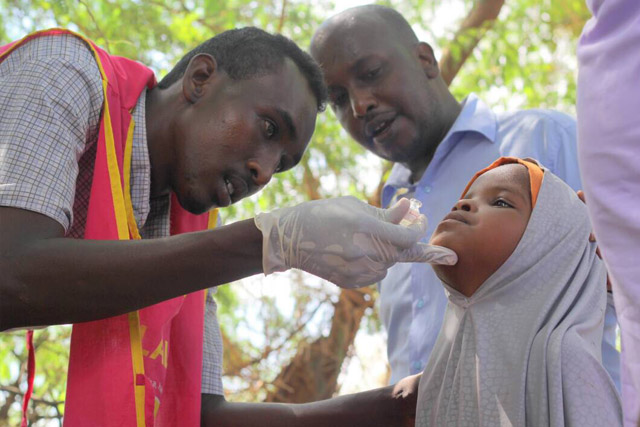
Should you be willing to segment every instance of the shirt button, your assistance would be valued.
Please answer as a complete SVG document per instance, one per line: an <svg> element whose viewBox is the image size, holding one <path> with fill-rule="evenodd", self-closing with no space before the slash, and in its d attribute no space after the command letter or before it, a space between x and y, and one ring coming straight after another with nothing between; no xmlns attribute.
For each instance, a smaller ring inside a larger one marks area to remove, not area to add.
<svg viewBox="0 0 640 427"><path fill-rule="evenodd" d="M424 301L421 297L417 302L416 306L418 307L416 308L422 308L424 305Z"/></svg>
<svg viewBox="0 0 640 427"><path fill-rule="evenodd" d="M420 361L414 361L412 365L413 366L413 370L416 372L420 371L422 369L422 365Z"/></svg>
<svg viewBox="0 0 640 427"><path fill-rule="evenodd" d="M431 191L431 187L429 186L425 186L424 189L425 193L430 193Z"/></svg>

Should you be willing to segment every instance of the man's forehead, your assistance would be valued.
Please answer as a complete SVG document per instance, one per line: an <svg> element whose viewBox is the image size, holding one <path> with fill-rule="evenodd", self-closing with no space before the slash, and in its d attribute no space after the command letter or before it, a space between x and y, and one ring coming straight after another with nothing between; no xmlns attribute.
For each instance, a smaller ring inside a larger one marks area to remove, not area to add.
<svg viewBox="0 0 640 427"><path fill-rule="evenodd" d="M285 58L281 67L274 72L266 76L262 84L264 87L264 92L276 99L285 99L292 103L300 103L313 105L315 110L316 100L307 78L303 74L299 67L289 58ZM300 107L297 104L295 108Z"/></svg>
<svg viewBox="0 0 640 427"><path fill-rule="evenodd" d="M256 104L270 110L279 116L288 127L295 126L300 133L309 133L309 128L313 129L317 112L317 105L315 97L307 81L295 63L287 58L279 69L272 73L246 81L247 86L243 89L246 96L251 97Z"/></svg>
<svg viewBox="0 0 640 427"><path fill-rule="evenodd" d="M341 37L347 34L352 35L365 35L369 33L372 26L383 26L385 22L381 20L376 16L369 13L358 13L351 10L347 10L326 20L319 28L314 38L330 38L334 36Z"/></svg>
<svg viewBox="0 0 640 427"><path fill-rule="evenodd" d="M360 17L351 15L343 17L338 16L325 23L314 36L312 43L312 54L324 65L333 65L337 62L354 61L364 56L384 52L388 47L393 36L389 34L383 21L369 17Z"/></svg>

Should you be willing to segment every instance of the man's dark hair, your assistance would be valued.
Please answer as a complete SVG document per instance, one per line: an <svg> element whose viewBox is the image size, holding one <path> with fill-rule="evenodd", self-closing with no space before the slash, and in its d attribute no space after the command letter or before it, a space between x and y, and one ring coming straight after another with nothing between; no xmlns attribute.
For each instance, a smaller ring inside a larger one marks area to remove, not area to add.
<svg viewBox="0 0 640 427"><path fill-rule="evenodd" d="M317 101L317 107L319 111L323 111L327 100L327 91L320 68L310 55L303 51L291 40L279 34L270 34L253 26L244 28L228 30L209 39L186 54L162 80L158 86L163 89L169 87L183 76L191 59L198 54L205 53L215 58L218 67L226 73L231 79L240 80L264 76L277 71L286 58L290 58L296 65L305 77Z"/></svg>

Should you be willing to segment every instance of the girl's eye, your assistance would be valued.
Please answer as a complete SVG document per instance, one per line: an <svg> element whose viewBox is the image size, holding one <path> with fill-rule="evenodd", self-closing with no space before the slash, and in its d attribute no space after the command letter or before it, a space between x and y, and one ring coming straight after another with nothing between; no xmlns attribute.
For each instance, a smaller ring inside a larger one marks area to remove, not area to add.
<svg viewBox="0 0 640 427"><path fill-rule="evenodd" d="M501 199L499 199L494 202L494 206L502 207L504 208L508 208L512 207L510 204L505 201Z"/></svg>
<svg viewBox="0 0 640 427"><path fill-rule="evenodd" d="M264 132L267 138L269 139L273 138L276 134L277 130L277 128L275 124L269 120L264 120L263 123L264 128Z"/></svg>

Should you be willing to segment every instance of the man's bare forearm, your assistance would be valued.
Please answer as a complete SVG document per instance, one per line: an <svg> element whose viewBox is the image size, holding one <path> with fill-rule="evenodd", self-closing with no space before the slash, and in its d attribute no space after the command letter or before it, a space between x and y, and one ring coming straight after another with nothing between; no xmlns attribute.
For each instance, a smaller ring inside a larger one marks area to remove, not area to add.
<svg viewBox="0 0 640 427"><path fill-rule="evenodd" d="M341 396L321 401L293 406L293 410L296 416L296 427L319 427L323 426L342 427L361 425L371 427L385 427L414 425L406 422L412 417L415 408L407 407L404 403L402 397L393 394L394 385L386 387L348 395Z"/></svg>
<svg viewBox="0 0 640 427"><path fill-rule="evenodd" d="M72 239L35 232L35 238L8 231L6 222L2 224L3 240L0 244L0 323L0 330L17 327L79 322L99 319L124 313L184 294L236 280L262 271L262 235L250 219L214 230L150 240L132 241L97 241ZM11 216L4 212L3 221ZM41 225L36 222L33 227Z"/></svg>
<svg viewBox="0 0 640 427"><path fill-rule="evenodd" d="M261 427L265 426L280 427L348 427L357 426L378 427L402 427L414 425L415 405L415 393L407 397L396 391L396 385L382 388L338 397L321 401L304 404L246 403L226 402L223 396L203 395L202 404L202 426L233 427L237 426L248 427Z"/></svg>

